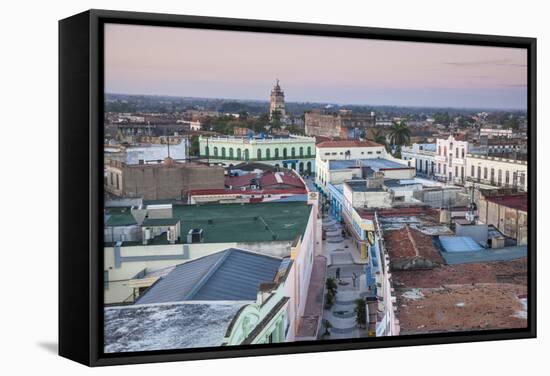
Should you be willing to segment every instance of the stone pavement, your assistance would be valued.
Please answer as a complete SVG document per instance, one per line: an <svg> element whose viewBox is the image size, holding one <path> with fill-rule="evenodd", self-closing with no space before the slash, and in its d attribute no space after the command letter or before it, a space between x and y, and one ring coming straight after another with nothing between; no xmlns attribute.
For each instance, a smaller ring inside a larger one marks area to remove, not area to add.
<svg viewBox="0 0 550 376"><path fill-rule="evenodd" d="M329 266L327 269L327 277L331 276L335 276L336 269L340 268L340 273L341 277L337 292L335 304L330 310L324 310L323 315L323 319L327 320L332 324L331 333L326 339L357 338L367 336L366 330L357 328L356 321L355 305L354 300L360 298L359 283L359 279L360 275L365 273L362 265L366 262L360 259L360 255L353 247L350 239L342 235L342 225L329 216L323 218L323 228L326 232L326 239L323 243L323 249ZM356 285L354 288L352 277L353 273L357 274ZM322 328L319 334L323 334L325 330Z"/></svg>

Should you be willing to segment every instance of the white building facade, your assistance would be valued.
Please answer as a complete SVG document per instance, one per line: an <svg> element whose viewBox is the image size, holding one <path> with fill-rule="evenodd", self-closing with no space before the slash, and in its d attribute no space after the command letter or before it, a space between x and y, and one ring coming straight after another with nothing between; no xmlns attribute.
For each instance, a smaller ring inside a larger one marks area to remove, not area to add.
<svg viewBox="0 0 550 376"><path fill-rule="evenodd" d="M435 155L436 157L437 144L416 143L409 146L403 146L401 153L402 159L410 163L410 166L414 166L418 175L433 176L436 170L436 164Z"/></svg>
<svg viewBox="0 0 550 376"><path fill-rule="evenodd" d="M468 141L461 140L452 135L445 139L437 139L435 161L435 176L444 181L452 183L457 182L464 182L466 175L466 156L468 152Z"/></svg>
<svg viewBox="0 0 550 376"><path fill-rule="evenodd" d="M488 156L472 154L467 154L467 164L466 168L467 174L467 182L474 183L495 187L510 187L517 188L522 191L528 192L528 165L527 161Z"/></svg>

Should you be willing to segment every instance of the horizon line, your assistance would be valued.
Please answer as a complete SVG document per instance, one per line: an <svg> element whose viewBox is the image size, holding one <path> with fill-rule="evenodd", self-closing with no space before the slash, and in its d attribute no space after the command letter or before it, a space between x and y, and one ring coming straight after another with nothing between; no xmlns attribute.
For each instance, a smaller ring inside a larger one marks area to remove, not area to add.
<svg viewBox="0 0 550 376"><path fill-rule="evenodd" d="M326 102L294 101L285 101L285 103L310 104L316 104L337 105L341 107L348 106L361 106L384 107L392 107L437 109L448 109L471 110L511 111L522 111L527 112L529 108L518 108L504 107L500 108L494 107L470 107L466 106L460 107L431 105L409 105L387 104L350 103ZM163 97L176 98L215 99L222 100L245 101L252 101L269 103L269 100L263 99L232 98L228 97L199 97L180 95L156 94L142 94L144 93L136 94L124 93L104 92L104 95L115 95L138 96Z"/></svg>

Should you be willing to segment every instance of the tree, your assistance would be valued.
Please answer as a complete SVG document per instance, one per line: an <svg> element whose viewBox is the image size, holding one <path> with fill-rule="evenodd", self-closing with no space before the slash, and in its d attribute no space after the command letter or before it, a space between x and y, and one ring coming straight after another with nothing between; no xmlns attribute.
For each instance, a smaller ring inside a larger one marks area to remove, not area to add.
<svg viewBox="0 0 550 376"><path fill-rule="evenodd" d="M398 122L392 122L390 129L389 135L390 141L393 146L399 146L406 145L410 143L411 132L406 123L402 121Z"/></svg>
<svg viewBox="0 0 550 376"><path fill-rule="evenodd" d="M390 148L387 139L382 130L383 129L377 128L379 129L374 129L373 134L372 141L382 145L386 148L386 151L390 151Z"/></svg>
<svg viewBox="0 0 550 376"><path fill-rule="evenodd" d="M355 305L356 321L358 327L361 328L366 328L367 323L366 310L366 300L362 298L354 300Z"/></svg>
<svg viewBox="0 0 550 376"><path fill-rule="evenodd" d="M189 155L192 156L199 156L199 136L197 135L193 135L192 137L191 135L190 144Z"/></svg>

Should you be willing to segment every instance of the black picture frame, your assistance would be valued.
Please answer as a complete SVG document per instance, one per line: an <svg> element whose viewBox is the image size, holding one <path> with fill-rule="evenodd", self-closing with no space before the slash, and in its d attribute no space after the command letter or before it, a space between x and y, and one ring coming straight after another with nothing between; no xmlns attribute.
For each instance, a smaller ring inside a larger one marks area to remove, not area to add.
<svg viewBox="0 0 550 376"><path fill-rule="evenodd" d="M93 366L282 354L375 348L528 338L536 338L536 86L536 39L532 38L344 26L176 15L98 10L90 10L59 21L59 351L60 355L86 365ZM525 48L528 52L528 137L529 149L528 168L529 190L528 207L529 233L528 266L528 324L526 329L495 330L341 340L301 342L265 345L255 345L129 353L106 354L102 353L102 244L102 204L103 181L101 177L103 162L102 154L103 110L103 26L105 22L116 23L291 34L455 44Z"/></svg>

